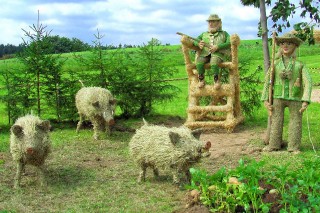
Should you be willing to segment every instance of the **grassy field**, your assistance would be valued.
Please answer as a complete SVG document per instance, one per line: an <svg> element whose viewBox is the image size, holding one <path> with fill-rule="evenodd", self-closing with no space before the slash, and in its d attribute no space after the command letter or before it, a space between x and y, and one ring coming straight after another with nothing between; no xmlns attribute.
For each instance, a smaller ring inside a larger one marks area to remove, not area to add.
<svg viewBox="0 0 320 213"><path fill-rule="evenodd" d="M93 131L89 127L83 130L77 135L75 131L76 124L55 125L51 137L53 145L53 150L46 163L48 172L46 177L47 187L40 187L39 180L34 167L28 166L25 174L22 178L22 189L13 191L13 178L15 174L15 165L9 152L9 128L4 105L0 103L0 125L1 129L0 140L0 212L146 212L171 212L183 207L186 190L172 184L172 178L169 171L160 171L161 179L156 181L151 173L147 173L147 179L145 183L138 184L136 180L139 172L138 168L133 162L128 153L128 143L133 134L132 132L120 131L113 132L111 136L99 141L92 140ZM299 168L303 159L308 159L319 157L320 153L319 115L320 103L311 103L303 119L303 133L301 149L302 153L296 156L285 154L261 154L259 158L268 162L265 169L271 169L271 165L283 165L291 161L293 168ZM156 106L154 115L146 118L150 123L177 125L183 124L186 117L187 100L188 90L187 80L173 82L182 90L180 94L172 101ZM300 49L300 59L313 69L311 73L314 83L318 83L320 79L320 63L319 59L320 51L319 44L310 47L304 44ZM262 46L260 41L242 41L239 51L239 58L246 57L251 59L250 68L254 69L259 65L263 66ZM260 108L253 117L246 119L241 128L259 132L266 127L268 114L264 108ZM174 57L178 59L178 72L175 77L180 78L186 77L182 54L179 45L171 46ZM141 119L131 119L127 120L118 120L116 124L138 129L142 124ZM207 158L195 167L205 169L209 172L215 172L217 166ZM249 142L261 146L261 140ZM261 81L264 76L261 72ZM288 129L286 124L284 132ZM4 66L2 61L0 67Z"/></svg>
<svg viewBox="0 0 320 213"><path fill-rule="evenodd" d="M167 212L174 208L179 201L179 197L172 199L178 191L164 180L159 184L152 181L142 185L136 184L137 171L134 165L128 158L127 144L131 134L123 133L116 133L109 140L97 141L93 141L91 131L83 131L78 135L76 135L74 129L66 129L60 130L58 129L53 132L52 136L54 148L51 156L48 160L48 173L47 177L48 185L46 188L39 188L36 176L32 167L28 171L28 175L23 177L22 186L22 190L13 192L11 180L14 173L14 165L6 162L1 168L1 192L0 210L10 210L16 212L131 212L156 212L158 211ZM2 182L7 179L10 182ZM183 193L184 192L180 192L180 197Z"/></svg>

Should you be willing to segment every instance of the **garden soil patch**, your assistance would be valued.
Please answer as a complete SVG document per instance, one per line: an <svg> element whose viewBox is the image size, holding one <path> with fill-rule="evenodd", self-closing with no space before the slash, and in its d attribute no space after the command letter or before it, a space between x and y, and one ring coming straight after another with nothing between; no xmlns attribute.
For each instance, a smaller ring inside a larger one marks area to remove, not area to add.
<svg viewBox="0 0 320 213"><path fill-rule="evenodd" d="M231 133L227 133L222 130L214 132L206 132L201 135L200 140L205 141L211 141L212 147L211 145L210 151L211 155L207 161L210 165L205 165L207 171L210 171L210 173L214 173L224 166L227 168L236 168L239 164L239 160L245 156L249 156L258 160L261 155L263 140L265 133L264 129L257 133L257 130L246 130L238 127ZM177 213L193 213L197 212L201 213L205 213L209 212L208 208L202 205L198 202L194 202L194 198L190 197L190 193L186 193L184 201L185 206L174 212ZM252 143L259 140L260 144Z"/></svg>
<svg viewBox="0 0 320 213"><path fill-rule="evenodd" d="M258 130L245 130L237 129L231 133L205 133L201 135L200 139L203 141L211 141L212 147L211 145L210 151L211 155L210 156L212 163L210 171L215 171L219 170L222 166L226 166L228 168L232 168L238 166L238 161L245 156L249 155L254 158L258 158L263 147L250 143L253 141L258 140L261 142L266 132L260 131L262 132L255 132Z"/></svg>

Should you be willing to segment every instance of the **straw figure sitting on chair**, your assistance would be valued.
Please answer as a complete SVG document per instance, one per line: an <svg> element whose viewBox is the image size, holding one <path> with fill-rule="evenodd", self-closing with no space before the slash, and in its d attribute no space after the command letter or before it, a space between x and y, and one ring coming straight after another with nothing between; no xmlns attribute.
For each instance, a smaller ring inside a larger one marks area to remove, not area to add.
<svg viewBox="0 0 320 213"><path fill-rule="evenodd" d="M196 63L196 67L198 72L199 84L199 88L203 88L205 85L205 67L204 67L206 63L210 62L210 68L213 72L214 78L215 89L220 89L221 85L219 79L220 71L219 64L227 60L230 55L230 37L227 32L222 30L222 22L219 16L215 14L211 14L207 20L208 24L208 31L204 32L197 37L200 41L194 41L194 45L200 47L201 51L197 56ZM210 48L205 47L205 44L209 44Z"/></svg>

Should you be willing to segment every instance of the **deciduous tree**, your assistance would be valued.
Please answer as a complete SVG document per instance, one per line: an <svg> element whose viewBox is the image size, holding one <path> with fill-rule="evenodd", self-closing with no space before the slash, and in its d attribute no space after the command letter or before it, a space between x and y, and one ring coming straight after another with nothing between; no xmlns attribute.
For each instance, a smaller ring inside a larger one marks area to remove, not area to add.
<svg viewBox="0 0 320 213"><path fill-rule="evenodd" d="M297 32L297 36L306 41L310 44L314 44L313 29L315 25L319 25L320 21L319 12L320 0L306 0L300 1L295 4L287 0L277 0L272 7L269 16L273 23L272 28L281 33L283 29L291 27L290 18L296 16L296 12L300 9L300 13L299 16L304 19L309 16L311 22L301 22L294 24L294 28ZM266 6L271 6L272 2L271 0L240 0L243 5L248 6L253 6L260 9L260 21L261 29L260 29L263 42L264 58L264 64L265 72L267 72L270 62L268 43L268 31L267 23Z"/></svg>

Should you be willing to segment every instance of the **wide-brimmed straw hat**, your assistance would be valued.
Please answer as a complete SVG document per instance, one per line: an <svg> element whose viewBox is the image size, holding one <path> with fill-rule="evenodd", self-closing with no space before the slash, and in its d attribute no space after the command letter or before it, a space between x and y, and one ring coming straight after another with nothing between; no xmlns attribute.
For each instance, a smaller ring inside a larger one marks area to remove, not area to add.
<svg viewBox="0 0 320 213"><path fill-rule="evenodd" d="M209 16L207 20L208 22L211 21L220 21L221 20L219 16L216 14L213 14L209 15Z"/></svg>
<svg viewBox="0 0 320 213"><path fill-rule="evenodd" d="M300 38L296 37L293 33L290 32L285 34L280 37L276 37L275 40L276 43L279 47L280 43L285 42L289 42L294 43L297 47L301 45L302 42L303 44L303 42Z"/></svg>

